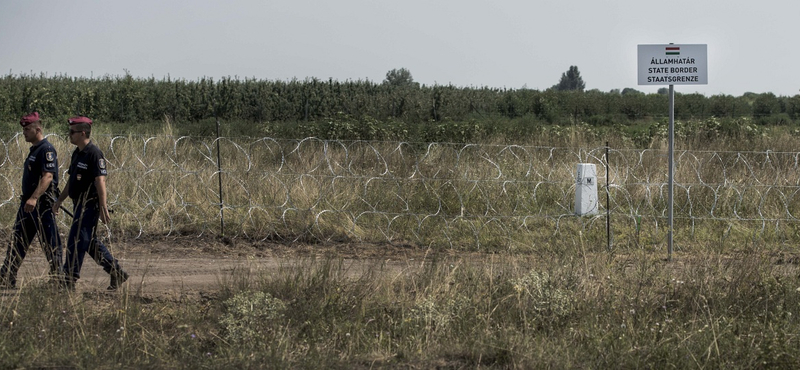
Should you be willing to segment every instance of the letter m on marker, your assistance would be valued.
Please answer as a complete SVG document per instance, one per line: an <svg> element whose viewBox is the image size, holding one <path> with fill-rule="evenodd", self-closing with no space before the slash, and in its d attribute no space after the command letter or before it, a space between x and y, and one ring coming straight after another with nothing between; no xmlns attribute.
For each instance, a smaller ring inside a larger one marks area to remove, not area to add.
<svg viewBox="0 0 800 370"><path fill-rule="evenodd" d="M679 47L670 46L665 48L666 54L667 55L680 55L680 47Z"/></svg>

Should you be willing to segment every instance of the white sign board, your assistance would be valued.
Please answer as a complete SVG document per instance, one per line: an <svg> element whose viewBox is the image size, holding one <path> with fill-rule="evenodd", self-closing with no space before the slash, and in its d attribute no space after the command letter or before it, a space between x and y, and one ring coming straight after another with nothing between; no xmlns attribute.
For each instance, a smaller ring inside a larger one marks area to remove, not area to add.
<svg viewBox="0 0 800 370"><path fill-rule="evenodd" d="M638 85L679 85L708 84L707 57L707 44L675 44L643 45L639 44L638 49Z"/></svg>

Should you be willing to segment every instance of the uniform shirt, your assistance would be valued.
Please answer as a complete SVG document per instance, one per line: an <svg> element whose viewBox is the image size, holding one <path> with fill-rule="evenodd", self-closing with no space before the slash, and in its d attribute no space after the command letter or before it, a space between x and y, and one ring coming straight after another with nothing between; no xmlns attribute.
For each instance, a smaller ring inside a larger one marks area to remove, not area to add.
<svg viewBox="0 0 800 370"><path fill-rule="evenodd" d="M54 192L58 185L58 163L56 151L52 144L47 141L47 139L43 139L38 143L31 146L29 155L24 164L22 180L22 201L27 201L38 187L40 179L44 173L48 172L53 173L53 179L45 194L56 196ZM50 199L44 196L45 200Z"/></svg>
<svg viewBox="0 0 800 370"><path fill-rule="evenodd" d="M103 154L99 148L90 141L83 150L76 148L72 154L70 167L68 171L69 177L67 185L69 189L69 197L75 201L82 197L87 200L97 199L97 190L93 183L98 176L107 176L106 162Z"/></svg>

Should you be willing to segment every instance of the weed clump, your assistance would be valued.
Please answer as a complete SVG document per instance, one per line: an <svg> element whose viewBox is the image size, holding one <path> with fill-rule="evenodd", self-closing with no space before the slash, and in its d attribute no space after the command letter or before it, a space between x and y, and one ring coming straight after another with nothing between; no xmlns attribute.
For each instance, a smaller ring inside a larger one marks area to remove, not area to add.
<svg viewBox="0 0 800 370"><path fill-rule="evenodd" d="M225 312L221 316L219 321L224 331L226 340L233 344L240 344L251 343L267 336L274 331L274 323L283 317L287 306L284 302L268 293L259 291L243 291L224 301Z"/></svg>
<svg viewBox="0 0 800 370"><path fill-rule="evenodd" d="M544 317L554 317L558 318L565 317L573 311L575 298L573 293L556 285L547 272L530 271L527 275L509 281L513 289L517 294L517 298L521 306L525 306L534 312Z"/></svg>

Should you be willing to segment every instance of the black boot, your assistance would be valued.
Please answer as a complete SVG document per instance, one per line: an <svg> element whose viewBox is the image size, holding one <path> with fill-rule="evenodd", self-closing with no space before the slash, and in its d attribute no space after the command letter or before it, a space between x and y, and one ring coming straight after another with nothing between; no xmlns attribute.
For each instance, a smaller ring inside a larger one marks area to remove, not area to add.
<svg viewBox="0 0 800 370"><path fill-rule="evenodd" d="M4 266L0 270L0 289L16 289L16 279L14 275Z"/></svg>
<svg viewBox="0 0 800 370"><path fill-rule="evenodd" d="M114 291L118 289L129 277L128 273L121 269L117 269L110 272L110 284L107 290Z"/></svg>
<svg viewBox="0 0 800 370"><path fill-rule="evenodd" d="M0 276L0 289L15 289L16 287L16 282L12 279L5 276Z"/></svg>
<svg viewBox="0 0 800 370"><path fill-rule="evenodd" d="M0 289L12 289L16 288L17 282L15 278L11 274L8 270L9 270L7 266L3 263L3 267L0 267Z"/></svg>
<svg viewBox="0 0 800 370"><path fill-rule="evenodd" d="M65 275L62 275L62 279L60 281L60 286L64 289L70 292L74 292L75 291L76 281L73 277Z"/></svg>
<svg viewBox="0 0 800 370"><path fill-rule="evenodd" d="M65 274L60 266L59 267L55 267L51 266L50 270L49 275L50 280L53 284L58 285L62 284L65 278Z"/></svg>

